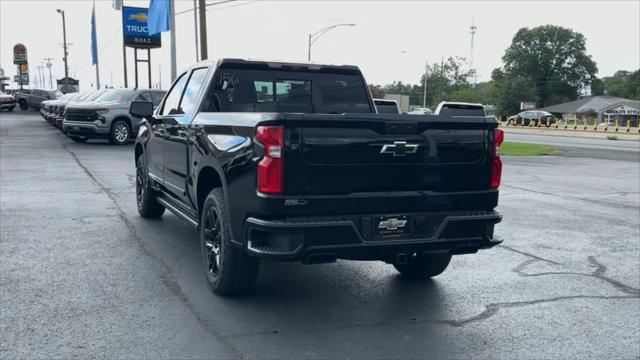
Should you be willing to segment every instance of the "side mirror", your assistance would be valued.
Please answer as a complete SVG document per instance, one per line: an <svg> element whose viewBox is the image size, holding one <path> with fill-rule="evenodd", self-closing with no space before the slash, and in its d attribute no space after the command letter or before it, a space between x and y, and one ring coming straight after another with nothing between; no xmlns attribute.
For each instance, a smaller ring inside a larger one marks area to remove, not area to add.
<svg viewBox="0 0 640 360"><path fill-rule="evenodd" d="M142 101L133 101L130 106L130 114L135 117L140 118L147 118L152 116L154 110L152 102Z"/></svg>

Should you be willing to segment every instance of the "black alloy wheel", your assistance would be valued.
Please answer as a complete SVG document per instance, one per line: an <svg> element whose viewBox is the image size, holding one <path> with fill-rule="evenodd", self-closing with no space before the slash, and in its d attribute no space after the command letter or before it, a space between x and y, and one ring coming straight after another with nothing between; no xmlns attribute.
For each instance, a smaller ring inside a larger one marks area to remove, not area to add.
<svg viewBox="0 0 640 360"><path fill-rule="evenodd" d="M204 231L204 248L206 260L208 265L207 269L211 277L217 277L219 273L221 264L221 249L222 245L221 232L220 218L215 208L211 206L208 210L205 216Z"/></svg>

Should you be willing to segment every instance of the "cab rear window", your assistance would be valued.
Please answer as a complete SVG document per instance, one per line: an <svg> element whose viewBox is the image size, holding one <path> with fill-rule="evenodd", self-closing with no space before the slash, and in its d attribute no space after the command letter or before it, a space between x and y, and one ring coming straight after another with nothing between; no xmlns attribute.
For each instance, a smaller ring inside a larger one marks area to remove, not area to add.
<svg viewBox="0 0 640 360"><path fill-rule="evenodd" d="M348 74L324 72L268 70L262 70L227 68L222 68L217 71L207 97L205 111L240 112L282 112L305 113L372 113L366 88L360 75L354 74Z"/></svg>

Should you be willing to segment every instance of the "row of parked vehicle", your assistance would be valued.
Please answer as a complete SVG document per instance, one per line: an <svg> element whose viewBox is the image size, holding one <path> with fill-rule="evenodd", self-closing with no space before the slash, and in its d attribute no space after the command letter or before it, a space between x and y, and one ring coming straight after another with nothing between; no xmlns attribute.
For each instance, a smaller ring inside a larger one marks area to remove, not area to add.
<svg viewBox="0 0 640 360"><path fill-rule="evenodd" d="M124 144L135 136L141 119L130 114L129 110L131 102L136 101L150 102L156 107L160 102L166 91L160 90L138 89L105 89L65 94L55 99L42 101L39 105L39 109L42 116L48 123L58 128L75 142L85 142L91 139L108 139L111 144Z"/></svg>

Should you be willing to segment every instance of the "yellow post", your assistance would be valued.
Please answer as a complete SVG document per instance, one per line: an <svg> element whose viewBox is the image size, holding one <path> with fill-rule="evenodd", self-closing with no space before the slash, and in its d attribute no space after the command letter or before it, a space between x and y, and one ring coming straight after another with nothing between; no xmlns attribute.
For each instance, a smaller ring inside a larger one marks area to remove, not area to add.
<svg viewBox="0 0 640 360"><path fill-rule="evenodd" d="M567 129L568 128L569 120L570 119L565 119L564 125L564 129Z"/></svg>
<svg viewBox="0 0 640 360"><path fill-rule="evenodd" d="M618 132L619 130L619 121L620 120L616 119L615 126L615 131Z"/></svg>
<svg viewBox="0 0 640 360"><path fill-rule="evenodd" d="M533 127L534 119L530 119L529 127Z"/></svg>
<svg viewBox="0 0 640 360"><path fill-rule="evenodd" d="M586 118L583 122L583 130L587 130L588 124L588 118Z"/></svg>
<svg viewBox="0 0 640 360"><path fill-rule="evenodd" d="M573 129L576 130L577 128L577 116L575 120L574 118L574 125Z"/></svg>
<svg viewBox="0 0 640 360"><path fill-rule="evenodd" d="M597 131L598 123L598 119L597 116L594 120L593 130L596 131Z"/></svg>
<svg viewBox="0 0 640 360"><path fill-rule="evenodd" d="M627 123L626 132L630 132L631 124L631 120L627 120Z"/></svg>
<svg viewBox="0 0 640 360"><path fill-rule="evenodd" d="M541 126L541 118L539 113L537 121L537 127L540 128Z"/></svg>
<svg viewBox="0 0 640 360"><path fill-rule="evenodd" d="M559 123L558 125L558 121L557 117L554 116L555 127L557 130Z"/></svg>
<svg viewBox="0 0 640 360"><path fill-rule="evenodd" d="M608 129L609 120L607 119L605 122L604 131L606 132Z"/></svg>

